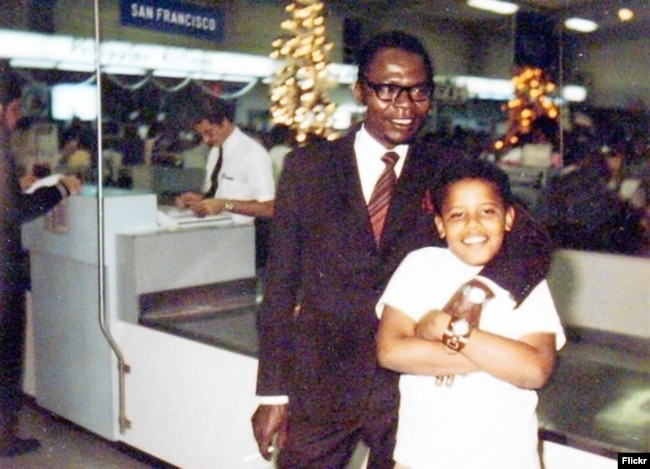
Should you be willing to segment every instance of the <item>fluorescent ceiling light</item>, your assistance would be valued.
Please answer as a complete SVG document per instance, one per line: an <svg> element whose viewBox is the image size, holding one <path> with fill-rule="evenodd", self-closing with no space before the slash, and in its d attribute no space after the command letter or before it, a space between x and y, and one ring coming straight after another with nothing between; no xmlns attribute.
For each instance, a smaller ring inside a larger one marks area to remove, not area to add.
<svg viewBox="0 0 650 469"><path fill-rule="evenodd" d="M585 87L576 85L568 85L564 86L561 92L562 97L567 101L574 102L581 102L585 101L587 95L587 91Z"/></svg>
<svg viewBox="0 0 650 469"><path fill-rule="evenodd" d="M55 68L56 62L51 60L35 58L21 58L17 59L11 59L9 63L11 67L16 68L27 68L46 69L50 69Z"/></svg>
<svg viewBox="0 0 650 469"><path fill-rule="evenodd" d="M144 68L133 67L127 66L112 65L103 67L101 71L108 74L117 75L133 75L142 76L146 74L147 70Z"/></svg>
<svg viewBox="0 0 650 469"><path fill-rule="evenodd" d="M235 75L220 75L200 74L193 78L201 79L208 81L220 81L238 83L248 83L257 82L256 78L251 79L251 78L247 76Z"/></svg>
<svg viewBox="0 0 650 469"><path fill-rule="evenodd" d="M580 32L588 33L595 31L598 27L597 23L593 22L593 21L581 18L573 17L565 20L564 24L567 29L574 30Z"/></svg>
<svg viewBox="0 0 650 469"><path fill-rule="evenodd" d="M62 70L74 72L84 72L88 73L95 72L95 68L92 63L65 62L60 62L55 65L58 70Z"/></svg>
<svg viewBox="0 0 650 469"><path fill-rule="evenodd" d="M468 5L475 8L484 10L504 15L509 15L518 12L519 6L513 3L497 0L468 0Z"/></svg>
<svg viewBox="0 0 650 469"><path fill-rule="evenodd" d="M185 78L188 76L188 72L183 70L157 69L153 71L153 75L157 77L174 78Z"/></svg>
<svg viewBox="0 0 650 469"><path fill-rule="evenodd" d="M466 90L468 98L472 98L490 100L510 100L514 95L514 85L510 80L470 76L457 76L450 77L450 81L457 87Z"/></svg>

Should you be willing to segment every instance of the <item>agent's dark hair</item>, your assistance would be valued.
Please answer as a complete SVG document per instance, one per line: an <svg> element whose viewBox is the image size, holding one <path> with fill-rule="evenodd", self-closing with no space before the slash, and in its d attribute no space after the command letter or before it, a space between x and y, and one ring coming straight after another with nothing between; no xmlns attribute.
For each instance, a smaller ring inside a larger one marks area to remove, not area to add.
<svg viewBox="0 0 650 469"><path fill-rule="evenodd" d="M433 87L433 81L434 69L432 61L426 49L418 38L410 34L400 31L389 31L375 35L366 42L357 55L358 75L359 79L366 78L366 73L376 54L383 49L392 48L396 48L404 50L420 56L423 60L427 77L427 83Z"/></svg>
<svg viewBox="0 0 650 469"><path fill-rule="evenodd" d="M21 97L22 89L22 85L16 73L12 70L7 61L0 61L0 104L5 105L9 104L12 101Z"/></svg>
<svg viewBox="0 0 650 469"><path fill-rule="evenodd" d="M201 112L196 113L194 117L194 123L197 124L203 120L207 120L213 124L220 124L225 120L227 120L234 123L235 117L235 107L232 102L218 98L210 101L210 103L201 107Z"/></svg>
<svg viewBox="0 0 650 469"><path fill-rule="evenodd" d="M444 200L448 194L449 189L452 184L466 179L479 179L491 185L506 207L512 206L515 202L515 198L512 192L508 175L501 169L496 164L483 160L461 157L453 160L440 171L437 175L431 193L432 200L435 212L440 214Z"/></svg>

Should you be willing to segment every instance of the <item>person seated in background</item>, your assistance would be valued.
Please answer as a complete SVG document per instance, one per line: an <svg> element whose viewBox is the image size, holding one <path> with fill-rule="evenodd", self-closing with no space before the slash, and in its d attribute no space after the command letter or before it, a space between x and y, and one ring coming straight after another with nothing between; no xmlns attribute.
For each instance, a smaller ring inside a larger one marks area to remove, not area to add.
<svg viewBox="0 0 650 469"><path fill-rule="evenodd" d="M177 197L176 205L181 208L187 208L200 217L226 212L233 214L233 219L238 222L251 222L257 217L270 218L273 214L275 191L270 157L267 150L257 141L243 132L234 122L234 108L226 101L219 99L207 110L195 120L194 130L211 149L206 164L206 175L202 193L186 192Z"/></svg>
<svg viewBox="0 0 650 469"><path fill-rule="evenodd" d="M82 137L76 129L72 128L65 131L62 136L60 166L57 171L70 174L75 174L82 178L90 171L92 163L92 156L89 148L83 144Z"/></svg>
<svg viewBox="0 0 650 469"><path fill-rule="evenodd" d="M145 158L145 145L144 141L140 136L138 132L138 124L135 122L129 122L123 126L123 132L120 140L119 149L122 154L122 164L125 166L134 166L144 164Z"/></svg>
<svg viewBox="0 0 650 469"><path fill-rule="evenodd" d="M551 180L542 192L533 213L545 224L556 246L562 248L628 254L641 254L647 249L648 233L644 210L637 207L620 196L619 192L610 187L612 173L605 156L601 151L600 139L589 129L576 126L567 136L565 145L564 160L565 165L559 176Z"/></svg>
<svg viewBox="0 0 650 469"><path fill-rule="evenodd" d="M517 308L503 289L488 297L483 290L473 287L471 281L488 262L496 256L512 228L517 214L506 174L492 163L479 160L460 159L442 170L438 184L432 191L436 229L448 247L425 247L409 253L394 273L376 307L380 321L377 339L378 362L382 366L400 373L400 403L395 452L396 469L453 469L459 467L501 469L536 469L541 466L538 451L537 389L543 387L554 370L557 351L565 344L566 339L546 281L542 281ZM454 315L447 302L463 284L469 285L466 297L476 306L469 315Z"/></svg>
<svg viewBox="0 0 650 469"><path fill-rule="evenodd" d="M283 124L274 125L269 134L269 153L271 157L274 180L277 186L283 168L285 156L291 151L293 150L296 143L296 132L288 126Z"/></svg>
<svg viewBox="0 0 650 469"><path fill-rule="evenodd" d="M605 139L605 143L603 147L603 153L611 174L608 184L609 188L618 193L621 198L628 201L633 205L643 210L647 210L648 204L647 193L648 189L645 185L643 180L640 174L634 174L631 162L633 156L633 141L627 139L624 130L613 126Z"/></svg>
<svg viewBox="0 0 650 469"><path fill-rule="evenodd" d="M549 154L549 159L550 167L557 168L562 167L562 157L559 151L559 137L560 131L558 122L554 119L546 115L542 115L533 121L531 128L531 136L529 145L547 147Z"/></svg>

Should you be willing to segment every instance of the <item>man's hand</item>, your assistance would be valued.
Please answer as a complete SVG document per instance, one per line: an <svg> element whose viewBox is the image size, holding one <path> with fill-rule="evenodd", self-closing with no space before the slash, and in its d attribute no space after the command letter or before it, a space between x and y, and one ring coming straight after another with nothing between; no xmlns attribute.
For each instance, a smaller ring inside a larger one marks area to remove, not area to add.
<svg viewBox="0 0 650 469"><path fill-rule="evenodd" d="M431 310L424 315L415 325L415 334L418 338L434 341L440 340L440 339L450 320L449 315L444 312L437 310Z"/></svg>
<svg viewBox="0 0 650 469"><path fill-rule="evenodd" d="M75 176L71 175L63 176L59 182L64 185L70 194L71 195L78 195L81 191L82 184L80 180Z"/></svg>
<svg viewBox="0 0 650 469"><path fill-rule="evenodd" d="M34 175L30 173L23 176L19 178L19 183L21 190L25 191L26 190L39 179L39 178Z"/></svg>
<svg viewBox="0 0 650 469"><path fill-rule="evenodd" d="M220 213L225 210L226 199L206 198L196 203L189 207L196 216L200 217L204 217L210 215L215 215Z"/></svg>
<svg viewBox="0 0 650 469"><path fill-rule="evenodd" d="M493 297L493 293L487 286L476 279L474 279L460 287L443 308L444 311L453 316L466 318L474 327L478 327L484 302ZM479 303L472 302L466 292L468 287L477 288L485 292L485 300Z"/></svg>
<svg viewBox="0 0 650 469"><path fill-rule="evenodd" d="M187 208L191 209L197 203L204 199L203 195L193 192L186 192L178 196L175 200L176 206L180 208Z"/></svg>
<svg viewBox="0 0 650 469"><path fill-rule="evenodd" d="M260 453L266 460L271 460L273 451L273 441L277 434L276 446L278 450L283 447L287 437L288 421L288 413L287 404L281 405L260 405L252 417L252 424L255 438L257 442Z"/></svg>

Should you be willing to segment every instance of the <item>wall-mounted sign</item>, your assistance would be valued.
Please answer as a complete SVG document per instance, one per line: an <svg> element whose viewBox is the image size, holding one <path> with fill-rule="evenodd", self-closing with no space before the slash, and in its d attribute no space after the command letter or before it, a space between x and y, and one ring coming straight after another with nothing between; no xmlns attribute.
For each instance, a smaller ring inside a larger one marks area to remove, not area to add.
<svg viewBox="0 0 650 469"><path fill-rule="evenodd" d="M205 8L195 5L164 0L142 0L138 1L128 0L120 0L121 18L121 24L127 26L150 29L155 31L194 36L219 42L223 40L224 19L222 10L218 7Z"/></svg>

